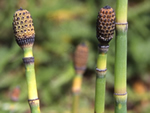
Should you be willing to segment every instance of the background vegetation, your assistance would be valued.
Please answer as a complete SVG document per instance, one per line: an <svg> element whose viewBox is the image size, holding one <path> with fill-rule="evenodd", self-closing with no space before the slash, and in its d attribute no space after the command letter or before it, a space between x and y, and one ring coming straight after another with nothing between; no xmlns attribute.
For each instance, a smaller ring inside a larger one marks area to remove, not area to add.
<svg viewBox="0 0 150 113"><path fill-rule="evenodd" d="M25 74L24 66L22 60L23 52L17 44L16 44L12 28L13 15L17 9L21 7L30 11L35 26L36 38L34 46L35 68L39 95L41 103L41 111L44 113L70 113L71 110L72 98L71 92L72 80L74 76L74 71L72 61L73 52L77 44L84 41L88 44L89 50L88 66L83 78L83 83L80 101L80 113L90 113L94 112L95 81L95 73L97 53L97 46L98 42L96 38L96 32L95 27L97 15L100 8L109 5L115 9L115 0L0 0L0 72L0 113L29 113L29 107L27 101L27 96ZM150 0L129 0L128 17L128 22L129 26L128 33L128 95L128 109L129 113L149 113L150 109L150 58L150 11ZM106 95L106 113L113 113L114 105L113 93L114 77L114 57L115 53L114 48L115 37L110 43L110 48L108 52L107 90Z"/></svg>

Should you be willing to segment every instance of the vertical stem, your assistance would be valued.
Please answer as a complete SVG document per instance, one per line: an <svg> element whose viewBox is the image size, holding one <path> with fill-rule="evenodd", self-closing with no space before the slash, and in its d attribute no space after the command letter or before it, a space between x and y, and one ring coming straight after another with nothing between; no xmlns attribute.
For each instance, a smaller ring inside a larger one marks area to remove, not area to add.
<svg viewBox="0 0 150 113"><path fill-rule="evenodd" d="M34 43L35 37L35 33L33 24L32 15L31 17L30 12L21 8L15 12L13 22L13 28L16 39L17 44L22 48L24 52L24 56L23 61L25 65L26 75L27 84L28 88L28 101L31 109L31 113L40 113L39 101L37 93L37 89L36 82L34 66L34 60L32 48ZM25 21L22 20L24 19Z"/></svg>
<svg viewBox="0 0 150 113"><path fill-rule="evenodd" d="M115 82L114 93L115 91L114 95L116 100L115 105L115 113L127 113L127 107L126 105L127 99L126 82L126 73L127 57L127 40L126 33L123 29L121 30L122 29L118 26L122 26L120 25L116 25L116 46L115 63ZM119 27L119 31L118 29Z"/></svg>
<svg viewBox="0 0 150 113"><path fill-rule="evenodd" d="M24 54L24 58L29 57L33 57L32 47L25 47L27 48L23 48Z"/></svg>
<svg viewBox="0 0 150 113"><path fill-rule="evenodd" d="M73 94L73 102L72 109L72 113L78 113L79 99L81 87L82 81L82 75L78 74L77 74L74 79L73 82L72 90Z"/></svg>
<svg viewBox="0 0 150 113"><path fill-rule="evenodd" d="M120 27L117 26L119 25L116 25L116 47L115 62L115 93L126 93L126 73L127 57L127 38L125 34L126 34L126 32L122 30L121 29L120 31ZM118 29L118 28L119 28L119 31Z"/></svg>
<svg viewBox="0 0 150 113"><path fill-rule="evenodd" d="M116 22L119 23L126 23L127 21L127 12L128 4L128 0L117 0L116 9Z"/></svg>
<svg viewBox="0 0 150 113"><path fill-rule="evenodd" d="M28 90L28 101L31 109L31 113L40 113L40 105L37 92L36 79L35 74L34 63L34 59L32 51L32 47L30 47L22 49L24 50L24 57L23 59L25 66L26 77Z"/></svg>
<svg viewBox="0 0 150 113"><path fill-rule="evenodd" d="M72 113L78 113L79 99L81 89L82 81L82 77L84 72L85 72L87 60L88 58L88 48L86 44L84 43L80 43L77 47L74 54L74 67L76 74L76 76L74 78L72 88L73 98Z"/></svg>
<svg viewBox="0 0 150 113"><path fill-rule="evenodd" d="M126 73L127 69L127 31L128 27L127 18L127 7L128 1L126 0L117 0L116 17L116 37L115 52L116 50L115 57L115 83L114 88L115 106L115 113L127 113L127 107L126 102L127 104L127 98L126 83L127 77Z"/></svg>
<svg viewBox="0 0 150 113"><path fill-rule="evenodd" d="M27 81L28 91L28 98L29 100L36 99L38 98L37 93L37 89L35 75L34 67L34 63L29 63L25 64L26 77Z"/></svg>
<svg viewBox="0 0 150 113"><path fill-rule="evenodd" d="M105 46L99 45L99 53L97 61L96 76L96 85L95 100L95 112L93 113L104 113L105 105L105 91L106 79L105 74L106 76L106 72L107 68L106 70L107 57L107 53L109 46Z"/></svg>
<svg viewBox="0 0 150 113"><path fill-rule="evenodd" d="M29 99L30 110L31 108L31 113L40 113L40 110L39 99L34 99L36 100L32 100L30 101Z"/></svg>
<svg viewBox="0 0 150 113"><path fill-rule="evenodd" d="M95 94L96 92L95 99L95 113L104 113L105 105L105 85L106 79L105 74L104 76L100 78L98 77L96 77L96 91Z"/></svg>
<svg viewBox="0 0 150 113"><path fill-rule="evenodd" d="M73 94L73 104L72 113L78 113L79 101L79 94Z"/></svg>

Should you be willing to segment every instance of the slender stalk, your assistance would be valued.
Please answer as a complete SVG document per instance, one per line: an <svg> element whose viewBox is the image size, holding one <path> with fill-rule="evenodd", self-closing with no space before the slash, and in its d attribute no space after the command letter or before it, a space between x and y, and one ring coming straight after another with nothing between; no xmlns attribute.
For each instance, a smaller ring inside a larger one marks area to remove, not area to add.
<svg viewBox="0 0 150 113"><path fill-rule="evenodd" d="M40 113L40 108L38 96L37 91L36 81L35 74L34 63L34 59L32 51L32 47L30 47L22 49L24 50L24 56L23 60L25 65L26 77L28 89L28 101L31 109L31 113Z"/></svg>
<svg viewBox="0 0 150 113"><path fill-rule="evenodd" d="M87 60L88 58L88 47L83 43L82 43L78 45L75 52L74 57L74 66L76 74L73 80L72 90L73 96L72 112L73 113L78 113L79 102L80 90L81 92L82 78L84 72L85 72Z"/></svg>
<svg viewBox="0 0 150 113"><path fill-rule="evenodd" d="M81 88L82 80L82 75L81 74L77 74L74 79L73 82L72 90L73 94L73 100L72 109L72 113L78 113L79 101L80 92Z"/></svg>
<svg viewBox="0 0 150 113"><path fill-rule="evenodd" d="M34 65L34 61L30 61L35 59L32 57L26 57L24 58L25 70L26 76L28 88L28 98L29 100L33 99L37 99L38 98L37 94L37 90L35 89L37 89L36 85L35 74ZM30 60L28 64L26 61L28 60Z"/></svg>
<svg viewBox="0 0 150 113"><path fill-rule="evenodd" d="M127 7L128 1L126 0L117 0L116 17L116 37L115 52L116 50L115 57L115 79L114 88L115 106L115 113L127 113L127 104L126 106L127 100L126 81L127 79L126 73L127 69L126 70L127 66L127 31L128 27L127 18Z"/></svg>
<svg viewBox="0 0 150 113"><path fill-rule="evenodd" d="M73 104L72 113L78 113L79 111L78 112L79 108L78 109L79 105L79 94L74 94L73 97Z"/></svg>
<svg viewBox="0 0 150 113"><path fill-rule="evenodd" d="M24 50L24 56L23 61L25 65L26 78L27 82L28 90L28 101L31 109L31 113L40 113L40 108L38 96L37 91L36 81L35 74L34 63L34 59L32 51L32 47L30 47L22 49Z"/></svg>
<svg viewBox="0 0 150 113"><path fill-rule="evenodd" d="M16 11L14 15L13 26L14 32L16 39L17 42L19 46L23 49L24 55L23 61L25 65L26 75L27 84L28 88L28 101L30 106L31 112L32 113L40 113L40 106L37 91L36 80L35 76L34 61L33 53L32 49L34 42L35 35L34 28L32 21L31 15L30 14L27 10L23 10L21 7L20 9Z"/></svg>
<svg viewBox="0 0 150 113"><path fill-rule="evenodd" d="M106 69L107 59L107 52L109 48L108 42L109 44L109 42L113 37L115 26L115 14L113 9L109 6L102 7L98 14L97 22L96 27L97 38L99 41L99 45L98 47L99 53L97 61L96 76L96 82L95 99L95 109L94 113L104 113L105 107L105 96L106 78L106 73L107 67Z"/></svg>
<svg viewBox="0 0 150 113"><path fill-rule="evenodd" d="M105 93L106 77L106 72L107 68L106 70L107 57L107 53L109 46L103 46L99 45L99 53L97 61L96 76L96 84L95 99L95 113L104 113L105 103ZM105 48L105 50L102 49Z"/></svg>

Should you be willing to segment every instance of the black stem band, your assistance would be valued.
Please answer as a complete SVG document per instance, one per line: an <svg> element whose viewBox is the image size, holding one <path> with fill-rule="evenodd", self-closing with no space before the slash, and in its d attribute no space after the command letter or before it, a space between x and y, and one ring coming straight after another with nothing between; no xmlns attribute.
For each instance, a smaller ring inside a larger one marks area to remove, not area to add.
<svg viewBox="0 0 150 113"><path fill-rule="evenodd" d="M96 68L96 71L100 72L104 72L107 71L107 68L102 70L103 69Z"/></svg>
<svg viewBox="0 0 150 113"><path fill-rule="evenodd" d="M127 91L126 93L114 93L114 95L122 96L127 95Z"/></svg>
<svg viewBox="0 0 150 113"><path fill-rule="evenodd" d="M109 45L108 44L106 45L98 44L98 49L99 53L107 53L108 49L109 49Z"/></svg>
<svg viewBox="0 0 150 113"><path fill-rule="evenodd" d="M28 101L32 101L39 100L39 98L35 98L37 99L28 99Z"/></svg>
<svg viewBox="0 0 150 113"><path fill-rule="evenodd" d="M34 57L25 57L27 58L23 58L24 65L25 64L35 63L34 62Z"/></svg>

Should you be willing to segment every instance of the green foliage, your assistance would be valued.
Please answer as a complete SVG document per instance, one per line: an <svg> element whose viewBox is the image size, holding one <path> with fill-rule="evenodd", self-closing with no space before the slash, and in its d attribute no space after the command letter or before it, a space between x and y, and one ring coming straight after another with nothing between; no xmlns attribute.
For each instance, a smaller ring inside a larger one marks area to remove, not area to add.
<svg viewBox="0 0 150 113"><path fill-rule="evenodd" d="M0 104L0 112L3 113L9 112L22 113L28 110L29 108L27 101L26 83L24 66L22 60L23 52L17 44L16 44L12 28L13 14L21 7L30 11L32 16L36 34L34 48L33 48L35 60L35 68L39 95L41 102L41 111L44 113L58 113L60 112L69 113L71 108L71 89L74 72L72 62L72 56L74 49L80 42L84 41L88 44L90 51L87 70L83 79L83 90L81 94L80 108L81 112L92 113L94 108L94 101L95 73L97 50L97 43L95 26L98 10L105 5L109 5L115 9L115 2L111 0L94 0L96 1L88 0L8 0L0 0L0 53L1 57L0 64ZM149 68L150 62L149 58L150 54L149 50L150 40L150 28L149 17L150 13L149 6L150 2L147 0L138 0L138 2L132 0L129 4L129 9L128 21L129 25L128 34L128 83L129 109L133 110L138 108L136 106L144 107L139 110L139 112L145 113L149 112L143 103L146 102L150 105L147 101L150 97L145 93L137 99L134 95L138 95L136 91L132 86L136 82L135 79L144 82L144 87L147 87L146 92L148 92L148 86L150 86L149 79ZM107 89L106 96L110 98L106 98L106 113L112 113L113 101L113 97L114 53L114 43L115 37L110 43L110 47L108 53ZM20 94L18 102L12 102L10 97L12 91L16 86L20 86Z"/></svg>

